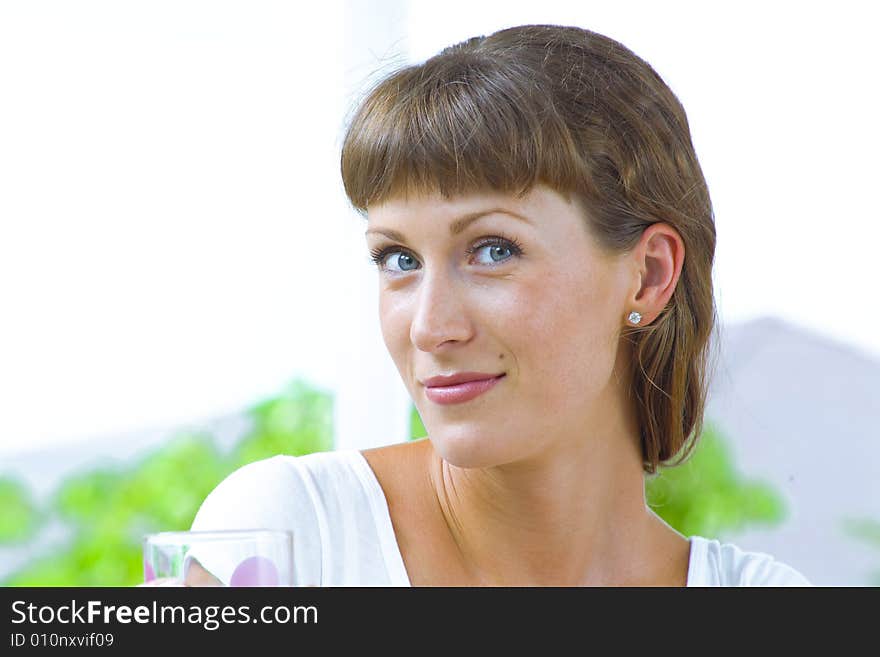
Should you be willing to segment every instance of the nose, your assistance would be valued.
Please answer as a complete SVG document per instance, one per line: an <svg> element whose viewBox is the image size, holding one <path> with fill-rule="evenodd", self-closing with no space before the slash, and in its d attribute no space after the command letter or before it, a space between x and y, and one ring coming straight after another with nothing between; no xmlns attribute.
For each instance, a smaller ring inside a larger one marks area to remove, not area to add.
<svg viewBox="0 0 880 657"><path fill-rule="evenodd" d="M472 332L472 327L466 311L466 302L458 288L449 277L439 276L435 274L425 275L415 296L415 306L410 331L410 337L413 344L422 351L431 352L450 342L464 342L470 339Z"/></svg>

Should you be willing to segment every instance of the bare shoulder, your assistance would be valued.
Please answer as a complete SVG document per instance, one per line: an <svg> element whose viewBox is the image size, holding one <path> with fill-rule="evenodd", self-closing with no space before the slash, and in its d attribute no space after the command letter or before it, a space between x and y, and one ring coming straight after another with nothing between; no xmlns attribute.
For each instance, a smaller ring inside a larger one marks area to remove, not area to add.
<svg viewBox="0 0 880 657"><path fill-rule="evenodd" d="M434 446L426 439L363 450L363 455L372 469L384 493L396 539L410 582L415 586L448 583L452 582L443 578L459 572L452 567L455 563L450 555L448 529L438 510L437 502L430 478L430 464Z"/></svg>
<svg viewBox="0 0 880 657"><path fill-rule="evenodd" d="M426 437L419 440L400 443L361 450L362 454L371 467L380 483L384 488L386 483L391 486L404 477L418 473L426 462L427 451L431 449L430 443Z"/></svg>
<svg viewBox="0 0 880 657"><path fill-rule="evenodd" d="M429 469L428 465L432 447L428 439L424 439L363 450L362 452L384 492L395 527L406 525L413 519L422 519L426 508L430 507L431 493Z"/></svg>

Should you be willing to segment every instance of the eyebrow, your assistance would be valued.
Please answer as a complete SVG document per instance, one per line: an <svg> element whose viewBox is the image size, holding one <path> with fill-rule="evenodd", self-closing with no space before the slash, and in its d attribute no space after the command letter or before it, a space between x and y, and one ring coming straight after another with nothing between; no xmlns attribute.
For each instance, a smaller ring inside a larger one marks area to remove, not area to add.
<svg viewBox="0 0 880 657"><path fill-rule="evenodd" d="M493 214L505 214L526 223L532 223L524 216L503 208L493 208L493 209L478 211L464 215L454 221L450 225L450 235L455 236L463 232L472 223L486 216ZM407 241L403 234L393 229L375 228L369 228L364 234L376 233L384 235L394 240L402 242Z"/></svg>

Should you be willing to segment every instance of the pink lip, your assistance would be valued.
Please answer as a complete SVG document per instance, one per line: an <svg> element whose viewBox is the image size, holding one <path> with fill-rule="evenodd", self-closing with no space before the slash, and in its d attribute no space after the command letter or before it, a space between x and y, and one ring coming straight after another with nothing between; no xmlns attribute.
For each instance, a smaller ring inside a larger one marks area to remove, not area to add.
<svg viewBox="0 0 880 657"><path fill-rule="evenodd" d="M436 403L443 405L461 403L469 401L484 393L496 385L506 374L501 375L493 378L473 381L446 386L425 387L425 393L428 399Z"/></svg>

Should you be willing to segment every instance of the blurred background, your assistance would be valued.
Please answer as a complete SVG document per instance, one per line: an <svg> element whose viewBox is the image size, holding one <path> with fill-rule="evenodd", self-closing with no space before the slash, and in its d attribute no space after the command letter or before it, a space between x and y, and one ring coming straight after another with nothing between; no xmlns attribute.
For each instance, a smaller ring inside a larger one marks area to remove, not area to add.
<svg viewBox="0 0 880 657"><path fill-rule="evenodd" d="M706 430L692 460L648 482L649 503L684 535L701 534L773 554L821 585L880 585L880 466L876 459L880 405L880 308L874 280L880 213L865 191L875 182L880 138L876 69L880 53L867 3L738 3L723 8L701 2L475 2L235 1L4 0L0 5L0 585L130 585L141 581L140 539L146 531L187 529L203 497L233 468L267 456L389 444L426 435L378 331L376 275L363 240L363 220L347 206L338 176L338 155L347 116L372 80L396 65L424 60L450 43L522 23L573 24L612 36L649 62L683 102L714 204L718 237L714 278L720 323L720 359L711 387Z"/></svg>

